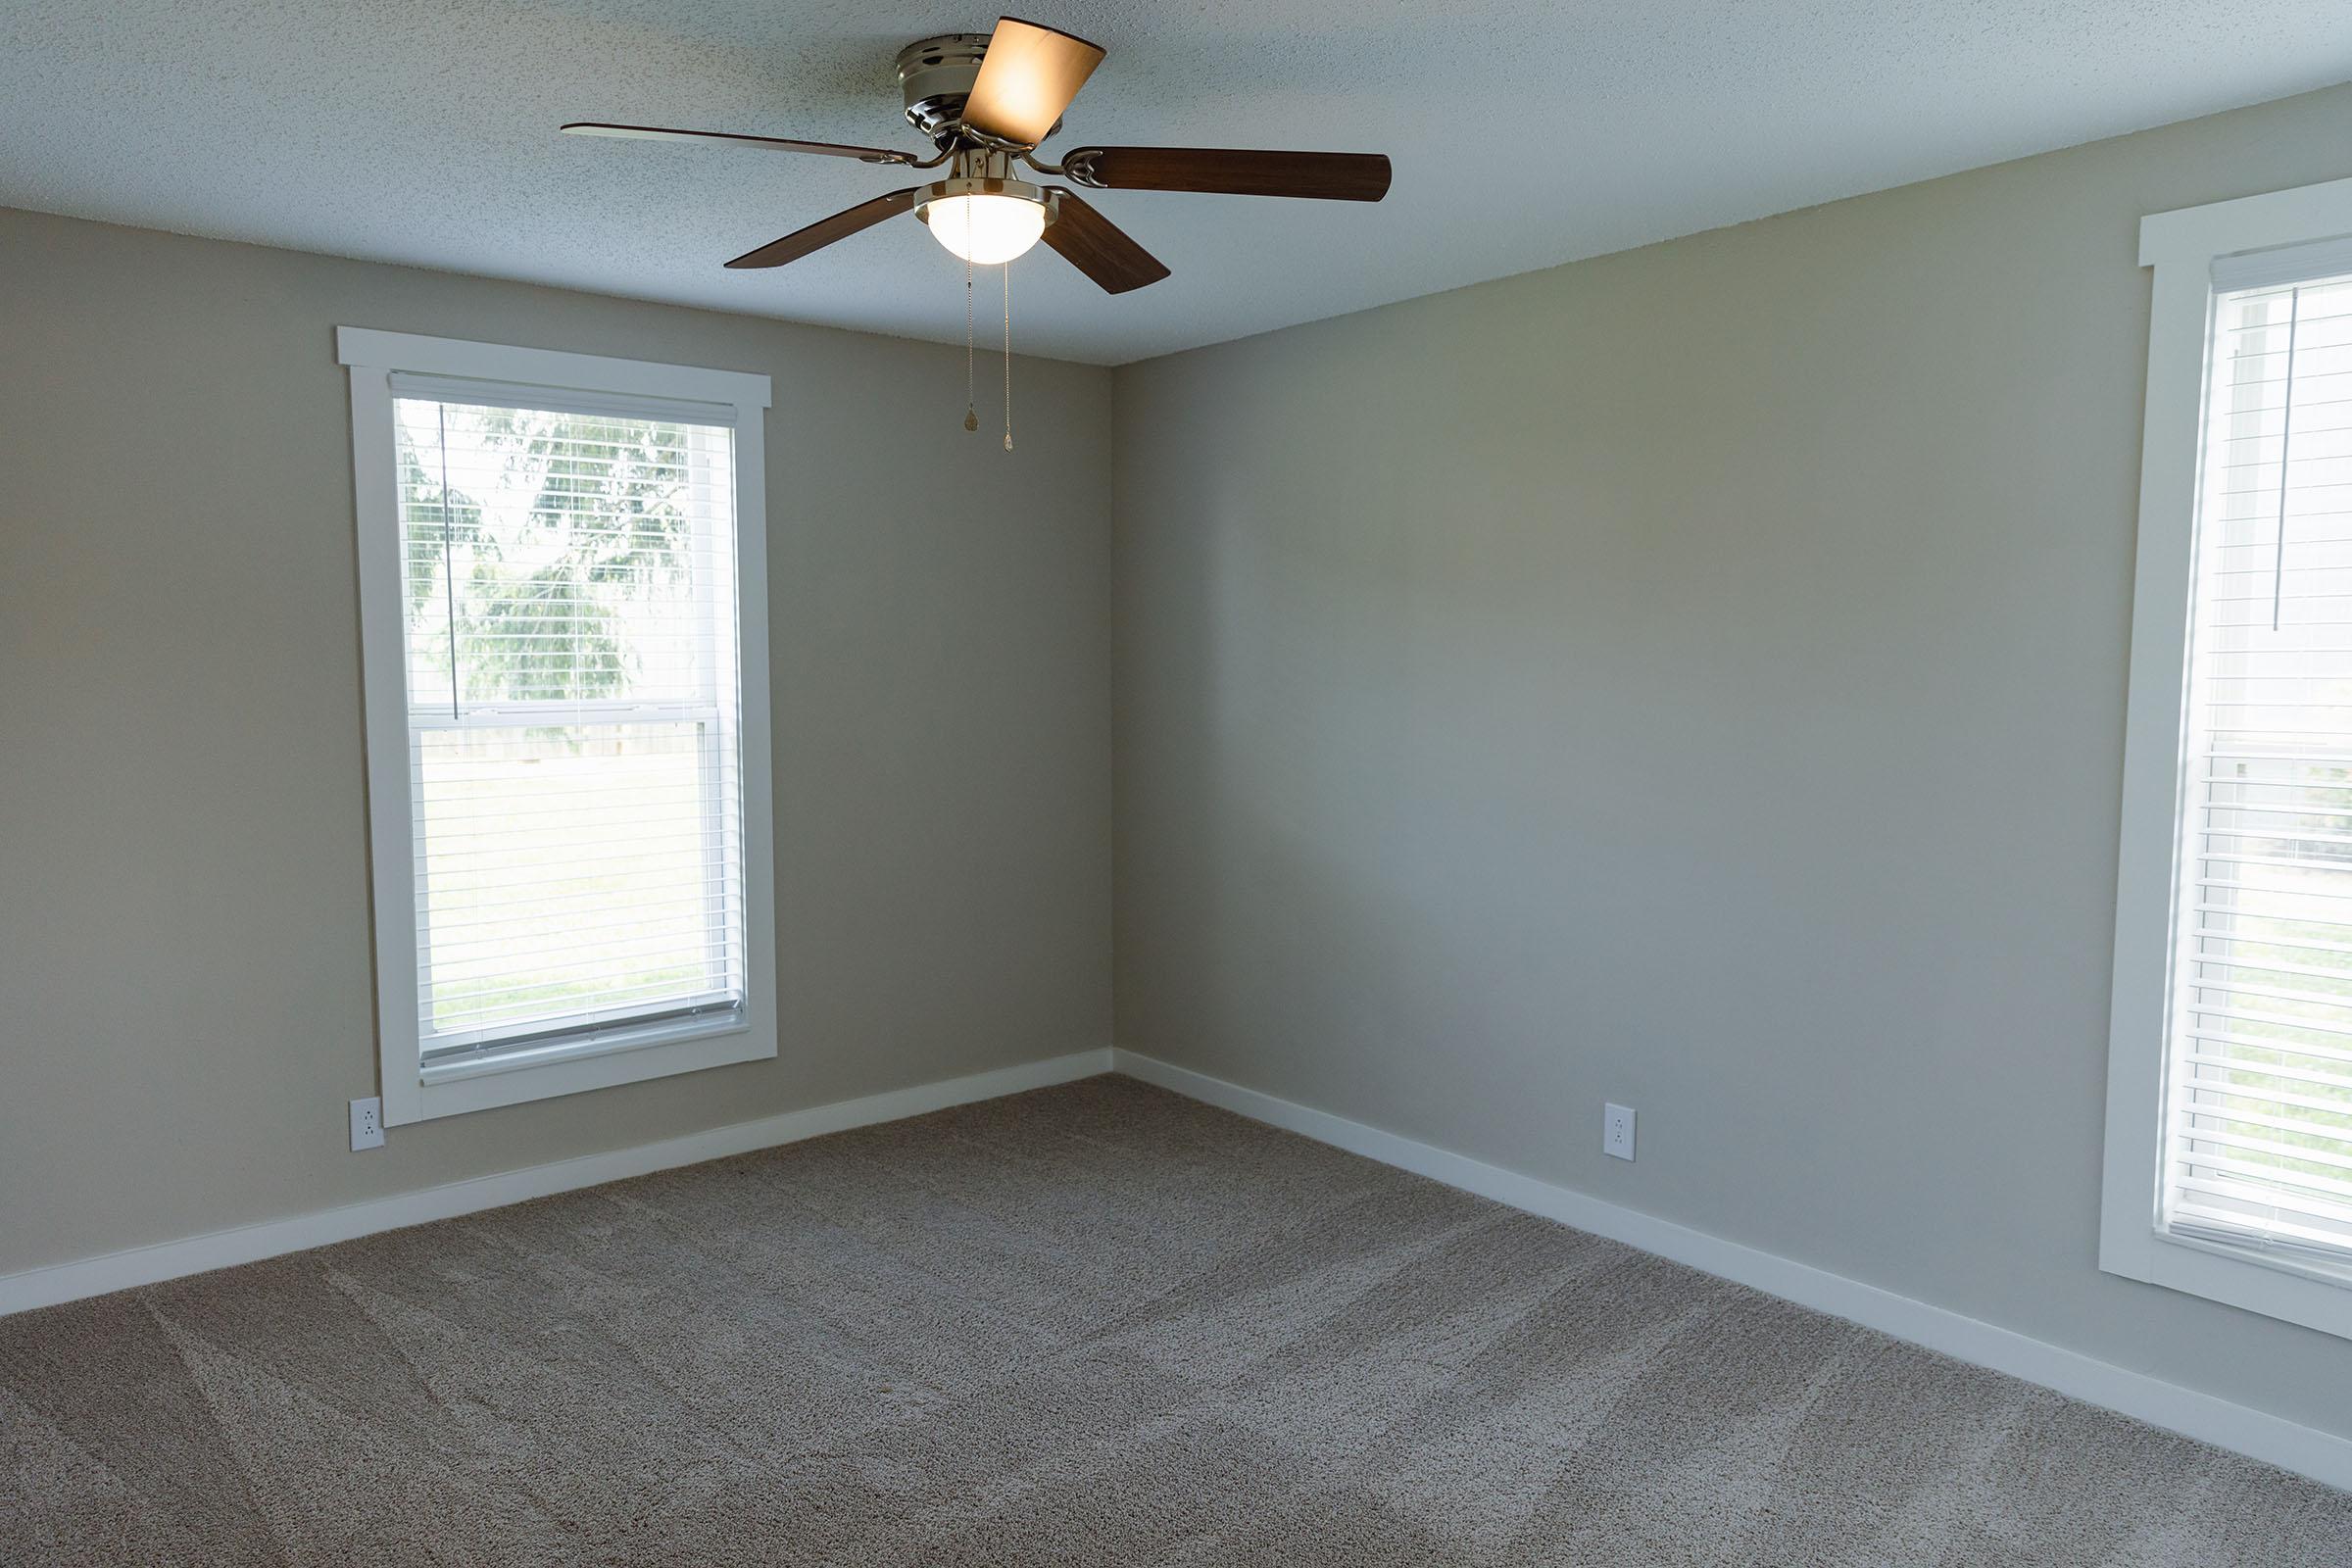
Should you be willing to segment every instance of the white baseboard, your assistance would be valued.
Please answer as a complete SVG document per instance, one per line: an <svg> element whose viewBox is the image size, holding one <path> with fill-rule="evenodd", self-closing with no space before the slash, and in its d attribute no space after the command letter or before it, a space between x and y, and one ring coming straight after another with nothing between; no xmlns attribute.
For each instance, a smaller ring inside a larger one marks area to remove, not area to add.
<svg viewBox="0 0 2352 1568"><path fill-rule="evenodd" d="M1980 1366L1995 1370L2182 1435L2352 1492L2352 1442L1903 1296L1274 1096L1121 1049L1113 1052L1112 1069L1207 1103L1656 1254Z"/></svg>
<svg viewBox="0 0 2352 1568"><path fill-rule="evenodd" d="M1102 1049L738 1123L677 1138L499 1173L366 1201L0 1276L0 1315L86 1298L622 1179L1093 1076L1110 1070L1111 1051Z"/></svg>

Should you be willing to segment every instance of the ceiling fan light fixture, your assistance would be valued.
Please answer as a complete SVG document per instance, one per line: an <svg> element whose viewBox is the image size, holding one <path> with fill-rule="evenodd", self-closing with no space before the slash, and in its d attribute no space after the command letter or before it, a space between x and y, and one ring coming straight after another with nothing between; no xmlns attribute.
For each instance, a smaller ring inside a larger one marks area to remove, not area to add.
<svg viewBox="0 0 2352 1568"><path fill-rule="evenodd" d="M976 192L936 195L923 203L918 213L934 237L955 256L977 265L994 266L1009 262L1030 250L1043 234L1049 216L1044 200L1021 195Z"/></svg>

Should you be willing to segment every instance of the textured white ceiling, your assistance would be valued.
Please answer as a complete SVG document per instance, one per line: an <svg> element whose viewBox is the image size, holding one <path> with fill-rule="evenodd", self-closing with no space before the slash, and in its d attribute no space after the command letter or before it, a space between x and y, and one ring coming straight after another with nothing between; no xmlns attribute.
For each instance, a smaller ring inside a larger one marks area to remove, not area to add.
<svg viewBox="0 0 2352 1568"><path fill-rule="evenodd" d="M1174 269L1172 279L1109 299L1042 248L1013 269L1018 344L1031 352L1111 364L1251 333L2352 78L2352 4L2344 0L1638 0L1143 3L1136 0L1022 0L1024 14L1100 41L1109 53L1048 151L1092 142L1386 151L1397 171L1391 198L1376 206L1140 192L1102 194L1095 202ZM891 60L914 36L991 26L995 12L806 0L10 0L0 7L0 205L958 342L963 326L960 269L912 220L897 220L777 272L726 272L722 260L907 178L886 168L760 152L566 138L554 128L571 118L648 122L924 149L900 117Z"/></svg>

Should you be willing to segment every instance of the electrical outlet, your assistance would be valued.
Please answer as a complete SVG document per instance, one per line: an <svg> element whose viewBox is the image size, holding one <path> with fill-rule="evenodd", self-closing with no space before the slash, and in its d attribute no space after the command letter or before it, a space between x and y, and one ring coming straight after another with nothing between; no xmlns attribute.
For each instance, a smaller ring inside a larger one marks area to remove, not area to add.
<svg viewBox="0 0 2352 1568"><path fill-rule="evenodd" d="M1604 1153L1629 1161L1635 1160L1636 1111L1630 1107L1608 1102L1604 1109Z"/></svg>
<svg viewBox="0 0 2352 1568"><path fill-rule="evenodd" d="M383 1147L384 1141L380 1097L352 1100L349 1104L351 1149L355 1152Z"/></svg>

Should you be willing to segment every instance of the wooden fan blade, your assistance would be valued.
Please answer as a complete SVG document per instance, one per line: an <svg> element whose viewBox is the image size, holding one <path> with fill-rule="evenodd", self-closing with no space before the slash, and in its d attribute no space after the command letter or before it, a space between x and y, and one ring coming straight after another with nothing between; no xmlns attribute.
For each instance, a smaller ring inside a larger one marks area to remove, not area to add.
<svg viewBox="0 0 2352 1568"><path fill-rule="evenodd" d="M1065 33L1008 17L997 24L961 115L965 124L991 137L1029 148L1044 140L1104 55L1102 48Z"/></svg>
<svg viewBox="0 0 2352 1568"><path fill-rule="evenodd" d="M1069 177L1099 188L1167 190L1372 202L1380 201L1389 189L1393 171L1386 155L1366 154L1142 147L1083 148L1062 156L1062 166Z"/></svg>
<svg viewBox="0 0 2352 1568"><path fill-rule="evenodd" d="M782 266L891 218L911 210L920 187L911 187L890 193L836 214L725 263L727 269L761 269Z"/></svg>
<svg viewBox="0 0 2352 1568"><path fill-rule="evenodd" d="M909 154L893 150L810 141L719 132L598 122L571 122L559 127L565 133L587 136L746 146L791 152L857 159L870 163L901 165L917 161Z"/></svg>
<svg viewBox="0 0 2352 1568"><path fill-rule="evenodd" d="M1053 190L1057 216L1044 229L1043 240L1109 294L1121 294L1170 276L1169 269L1072 192L1057 187Z"/></svg>

